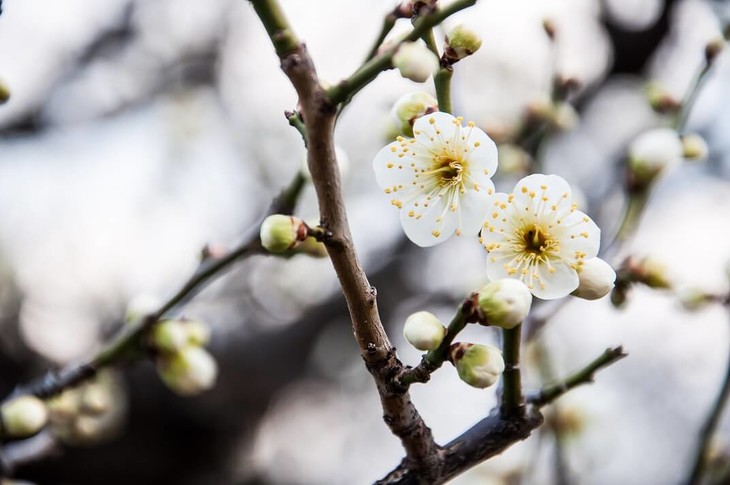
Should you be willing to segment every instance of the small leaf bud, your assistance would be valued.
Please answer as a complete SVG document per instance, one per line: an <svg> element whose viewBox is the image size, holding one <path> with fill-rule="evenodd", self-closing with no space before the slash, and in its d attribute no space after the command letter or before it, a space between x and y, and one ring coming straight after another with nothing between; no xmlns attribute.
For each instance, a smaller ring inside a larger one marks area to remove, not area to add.
<svg viewBox="0 0 730 485"><path fill-rule="evenodd" d="M409 316L406 320L403 331L404 336L408 342L416 348L425 351L436 349L442 342L447 330L439 319L430 312L420 311Z"/></svg>
<svg viewBox="0 0 730 485"><path fill-rule="evenodd" d="M697 134L691 133L682 136L683 155L685 159L696 161L704 160L707 156L708 152L708 147L704 138Z"/></svg>
<svg viewBox="0 0 730 485"><path fill-rule="evenodd" d="M5 83L4 81L0 80L0 104L3 104L7 102L10 98L11 94L9 89Z"/></svg>
<svg viewBox="0 0 730 485"><path fill-rule="evenodd" d="M422 92L414 92L403 95L399 98L393 106L391 110L391 115L401 134L409 137L413 137L413 125L416 119L428 114L438 111L438 104L436 99L428 93Z"/></svg>
<svg viewBox="0 0 730 485"><path fill-rule="evenodd" d="M674 166L682 160L683 146L676 131L670 128L655 128L641 134L632 141L628 149L628 162L634 184L645 187L654 180L659 173L667 167Z"/></svg>
<svg viewBox="0 0 730 485"><path fill-rule="evenodd" d="M469 28L460 24L449 31L445 39L444 58L452 64L462 59L475 53L482 46L482 40L476 32Z"/></svg>
<svg viewBox="0 0 730 485"><path fill-rule="evenodd" d="M262 246L270 252L275 253L281 253L293 248L300 242L307 237L307 228L303 221L297 217L278 214L267 217L263 222L260 229L260 235Z"/></svg>
<svg viewBox="0 0 730 485"><path fill-rule="evenodd" d="M392 59L393 66L398 69L402 76L416 82L424 82L438 70L440 65L438 59L435 54L428 49L424 44L415 42L409 42L401 45L393 56Z"/></svg>
<svg viewBox="0 0 730 485"><path fill-rule="evenodd" d="M505 278L488 283L478 291L478 309L480 323L497 326L507 329L513 328L521 323L531 310L532 296L526 285L518 279Z"/></svg>
<svg viewBox="0 0 730 485"><path fill-rule="evenodd" d="M696 311L701 309L709 303L713 301L713 296L696 288L682 288L675 291L676 296L683 308L687 311Z"/></svg>
<svg viewBox="0 0 730 485"><path fill-rule="evenodd" d="M579 277L579 286L572 294L577 297L588 300L595 300L601 298L606 295L613 289L616 278L616 273L612 267L602 259L596 257L584 261L578 273Z"/></svg>
<svg viewBox="0 0 730 485"><path fill-rule="evenodd" d="M554 21L550 18L542 20L542 25L543 29L550 40L555 40L556 34L557 29Z"/></svg>
<svg viewBox="0 0 730 485"><path fill-rule="evenodd" d="M636 268L637 272L637 280L654 289L668 289L672 287L672 283L668 277L666 266L661 262L651 257L646 257L641 260Z"/></svg>
<svg viewBox="0 0 730 485"><path fill-rule="evenodd" d="M505 368L505 364L500 350L494 346L468 343L457 343L450 346L450 360L456 367L459 377L465 382L473 387L482 388L488 387L496 383Z"/></svg>
<svg viewBox="0 0 730 485"><path fill-rule="evenodd" d="M34 396L24 395L12 399L3 404L0 408L0 421L2 425L2 432L4 436L15 438L25 438L36 434L45 426L48 420L48 411L44 402Z"/></svg>
<svg viewBox="0 0 730 485"><path fill-rule="evenodd" d="M724 48L725 44L725 38L719 37L708 42L705 47L705 60L708 65L711 65L721 52Z"/></svg>
<svg viewBox="0 0 730 485"><path fill-rule="evenodd" d="M218 370L217 363L211 355L200 347L188 346L172 354L163 354L158 360L157 365L158 371L162 379L169 388L178 394L187 396L198 394L213 387L217 378Z"/></svg>

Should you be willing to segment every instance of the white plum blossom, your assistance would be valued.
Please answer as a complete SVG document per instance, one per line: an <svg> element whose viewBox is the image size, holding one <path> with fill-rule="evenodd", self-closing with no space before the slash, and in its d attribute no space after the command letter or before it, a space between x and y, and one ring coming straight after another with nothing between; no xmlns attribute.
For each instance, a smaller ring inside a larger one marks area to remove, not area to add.
<svg viewBox="0 0 730 485"><path fill-rule="evenodd" d="M492 196L489 213L481 233L482 241L488 253L487 264L487 274L491 281L503 278L516 278L522 280L535 297L545 299L556 299L567 295L579 286L579 272L585 261L598 255L600 240L600 230L588 216L577 209L572 200L571 190L567 182L559 176L536 174L524 178L518 182L512 194L499 193Z"/></svg>
<svg viewBox="0 0 730 485"><path fill-rule="evenodd" d="M481 130L472 123L462 127L462 119L443 112L436 112L417 119L414 124L414 138L400 137L379 151L373 162L377 183L390 198L391 204L401 210L401 221L405 232L409 239L419 246L428 247L444 241L454 234L477 234L485 217L489 197L494 194L494 186L491 179L497 168L497 149L495 143Z"/></svg>

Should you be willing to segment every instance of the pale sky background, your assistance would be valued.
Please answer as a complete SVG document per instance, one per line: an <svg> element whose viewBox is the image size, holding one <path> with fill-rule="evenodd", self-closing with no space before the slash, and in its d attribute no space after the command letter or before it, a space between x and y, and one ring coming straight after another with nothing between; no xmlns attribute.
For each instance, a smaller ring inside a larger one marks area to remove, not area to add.
<svg viewBox="0 0 730 485"><path fill-rule="evenodd" d="M192 269L205 242L232 244L301 165L302 141L282 116L297 101L250 6L245 1L7 0L0 21L0 77L10 86L12 100L0 109L0 129L30 116L43 128L33 133L4 134L0 140L0 239L2 257L25 298L21 312L21 332L29 347L54 362L74 361L96 348L107 324L120 318L127 301L140 293L168 297ZM688 466L688 447L719 384L730 339L727 312L713 306L695 313L684 312L669 294L639 288L622 312L607 302L570 301L544 334L561 375L595 358L604 348L622 343L632 356L599 376L597 384L570 394L564 401L587 415L586 431L568 443L568 462L583 484L677 484ZM515 122L525 104L548 93L553 70L578 78L586 90L597 89L575 129L552 139L545 150L545 166L589 194L606 193L616 157L636 134L661 122L642 100L645 79L627 77L602 83L611 63L611 44L600 23L598 1L574 0L512 1L488 0L449 23L465 22L483 34L484 48L455 68L455 110L480 124ZM329 382L299 382L282 392L252 444L242 444L241 477L257 470L274 483L369 483L385 474L403 455L399 444L383 424L372 382L355 354ZM664 263L679 286L726 292L730 231L730 54L722 54L691 115L688 128L706 135L711 149L708 165L684 165L661 180L639 232L622 254L651 255ZM342 118L336 138L352 162L345 186L353 233L367 270L373 268L402 238L397 213L378 192L369 163L383 143L388 109L401 94L421 88L390 70L361 93ZM281 3L313 55L322 78L334 82L352 73L367 50L391 1L288 0ZM265 325L290 326L306 307L339 291L328 261L295 258L291 260L260 259L245 266L253 296L268 314ZM681 98L699 66L705 42L719 34L718 22L707 2L686 0L675 8L670 35L646 73ZM413 398L440 442L448 441L479 419L494 402L493 392L467 388L446 365L427 386L414 387ZM427 292L464 295L484 282L483 251L475 241L455 240L418 254L409 278ZM478 484L533 460L537 444L533 438L454 483ZM605 3L616 19L638 29L654 22L660 1L609 0ZM91 41L127 15L134 38L82 63ZM185 86L181 72L212 52L216 55L213 85ZM203 313L226 315L214 302L223 289L218 284L193 307ZM402 302L402 320L413 310L431 309L448 321L452 308L430 306L422 300ZM396 333L391 336L404 362L415 365L420 358ZM558 43L553 53L541 27L546 16L557 23ZM324 334L312 360L325 369L331 349ZM308 189L299 215L317 219L314 197ZM608 200L598 211L610 223L619 201ZM493 335L471 328L464 337L489 343ZM730 420L724 418L720 446L730 447ZM537 474L551 465L547 455L534 463ZM232 321L211 322L220 331Z"/></svg>

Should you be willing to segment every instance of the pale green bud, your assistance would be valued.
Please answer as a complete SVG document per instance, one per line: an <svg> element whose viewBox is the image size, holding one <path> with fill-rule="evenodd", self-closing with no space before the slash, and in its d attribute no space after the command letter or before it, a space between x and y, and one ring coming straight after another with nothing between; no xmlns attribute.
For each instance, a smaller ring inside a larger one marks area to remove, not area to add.
<svg viewBox="0 0 730 485"><path fill-rule="evenodd" d="M696 311L706 306L713 298L712 296L705 292L696 288L683 288L674 291L680 303L685 310L690 311Z"/></svg>
<svg viewBox="0 0 730 485"><path fill-rule="evenodd" d="M683 135L681 139L683 148L683 155L685 159L696 161L704 160L708 154L708 146L704 138L697 134L692 133L692 134Z"/></svg>
<svg viewBox="0 0 730 485"><path fill-rule="evenodd" d="M455 343L450 348L450 360L456 367L459 377L465 382L473 387L482 388L488 387L496 383L505 368L505 364L500 350L494 346L468 343Z"/></svg>
<svg viewBox="0 0 730 485"><path fill-rule="evenodd" d="M506 278L488 283L478 291L478 309L481 322L488 325L498 326L507 329L513 328L521 323L527 316L531 308L532 296L526 285L518 279Z"/></svg>
<svg viewBox="0 0 730 485"><path fill-rule="evenodd" d="M657 175L667 167L674 166L680 162L684 151L682 143L676 130L669 128L655 128L641 134L633 140L628 149L628 159L629 167L636 183L643 185L650 183Z"/></svg>
<svg viewBox="0 0 730 485"><path fill-rule="evenodd" d="M110 410L112 404L111 401L111 396L108 390L104 386L91 384L84 390L80 401L81 411L86 414L93 415L101 415Z"/></svg>
<svg viewBox="0 0 730 485"><path fill-rule="evenodd" d="M658 82L654 81L648 83L645 89L646 97L652 109L659 113L669 113L676 112L680 107L680 103L672 94L667 91L665 87Z"/></svg>
<svg viewBox="0 0 730 485"><path fill-rule="evenodd" d="M635 268L637 280L654 289L668 289L673 286L668 276L666 266L660 261L651 257L646 257L639 262L637 267Z"/></svg>
<svg viewBox="0 0 730 485"><path fill-rule="evenodd" d="M420 311L409 316L406 320L403 331L404 336L408 342L416 348L425 351L436 349L442 342L447 330L439 319L430 312Z"/></svg>
<svg viewBox="0 0 730 485"><path fill-rule="evenodd" d="M162 379L169 388L180 395L195 395L212 388L215 383L218 372L217 363L211 355L200 347L188 346L175 353L161 355L157 363L158 371Z"/></svg>
<svg viewBox="0 0 730 485"><path fill-rule="evenodd" d="M399 98L393 106L391 110L391 115L401 134L409 137L413 137L413 124L415 120L425 115L438 111L438 101L431 95L424 92L412 92L404 95Z"/></svg>
<svg viewBox="0 0 730 485"><path fill-rule="evenodd" d="M260 235L262 246L270 252L275 253L281 253L293 248L301 241L307 237L307 228L303 221L297 217L278 214L267 217L263 222L260 229Z"/></svg>
<svg viewBox="0 0 730 485"><path fill-rule="evenodd" d="M616 278L616 274L613 268L602 259L596 257L584 261L579 270L579 285L577 289L572 292L572 295L588 300L595 300L601 298L606 295L613 289Z"/></svg>
<svg viewBox="0 0 730 485"><path fill-rule="evenodd" d="M206 323L199 320L182 320L187 334L187 344L194 346L205 346L210 342L211 334L210 328Z"/></svg>
<svg viewBox="0 0 730 485"><path fill-rule="evenodd" d="M183 321L179 320L165 320L153 326L150 332L150 343L157 349L163 352L175 352L188 345L188 333Z"/></svg>
<svg viewBox="0 0 730 485"><path fill-rule="evenodd" d="M402 76L417 82L424 82L438 70L440 66L439 61L435 54L428 49L423 43L417 42L408 42L401 45L393 56L392 61L393 66L398 69Z"/></svg>
<svg viewBox="0 0 730 485"><path fill-rule="evenodd" d="M43 401L34 396L24 395L12 399L3 404L0 408L0 421L2 425L2 432L4 436L15 438L25 438L36 434L45 426L48 420L48 411Z"/></svg>
<svg viewBox="0 0 730 485"><path fill-rule="evenodd" d="M453 63L475 53L482 46L482 40L476 32L463 25L458 25L450 30L446 36L446 41L444 55L448 59Z"/></svg>

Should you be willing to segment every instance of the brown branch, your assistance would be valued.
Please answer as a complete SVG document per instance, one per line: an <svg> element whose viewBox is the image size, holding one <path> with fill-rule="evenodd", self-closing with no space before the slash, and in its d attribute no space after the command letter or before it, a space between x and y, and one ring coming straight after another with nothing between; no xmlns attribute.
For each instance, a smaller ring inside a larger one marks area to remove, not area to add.
<svg viewBox="0 0 730 485"><path fill-rule="evenodd" d="M296 37L277 3L272 0L250 0L270 36L281 61L281 68L290 80L299 97L300 112L307 130L308 163L320 209L320 224L332 234L331 240L337 242L326 246L347 303L355 336L362 356L379 392L385 420L393 433L400 438L407 455L406 461L410 469L416 471L426 480L438 477L441 459L440 450L434 441L430 430L425 424L412 403L407 391L391 385L394 376L400 373L404 367L397 358L380 320L376 299L376 291L370 284L361 266L353 244L346 213L334 148L333 138L337 107L331 104L319 81L313 62L304 44L291 42ZM282 45L280 37L291 41Z"/></svg>
<svg viewBox="0 0 730 485"><path fill-rule="evenodd" d="M542 424L543 418L537 409L533 408L526 416L514 416L507 418L494 414L482 420L464 433L443 447L443 465L439 479L428 483L438 484L443 483L486 460L503 452L513 444L529 437L532 431ZM398 467L376 483L383 485L397 484L402 485L415 485L423 483L421 476L408 468L406 463L401 463Z"/></svg>

